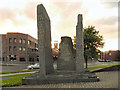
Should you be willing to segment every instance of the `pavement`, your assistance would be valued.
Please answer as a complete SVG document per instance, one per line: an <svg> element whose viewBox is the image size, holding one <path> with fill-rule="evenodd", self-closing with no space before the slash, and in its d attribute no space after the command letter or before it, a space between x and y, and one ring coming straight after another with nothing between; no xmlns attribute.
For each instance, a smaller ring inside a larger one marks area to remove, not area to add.
<svg viewBox="0 0 120 90"><path fill-rule="evenodd" d="M1 65L0 66L0 72L8 72L13 71L24 70L28 68L26 67L30 64L3 64ZM120 62L115 61L109 62L104 62L92 61L88 61L88 67L98 66L103 65L113 64L117 64L120 63ZM84 67L86 65L84 62Z"/></svg>
<svg viewBox="0 0 120 90"><path fill-rule="evenodd" d="M19 74L32 73L38 72L36 71L32 71L30 72L25 72L13 73L4 74L0 74L0 78L2 76L6 76ZM101 69L103 68L99 68L95 69L91 69L90 71L93 71L91 72L96 71Z"/></svg>
<svg viewBox="0 0 120 90"><path fill-rule="evenodd" d="M110 90L110 88L118 88L118 71L108 71L106 72L97 72L96 74L100 79L100 81L98 82L87 82L73 83L66 83L54 84L50 84L36 85L24 85L12 87L3 87L7 90L10 90L7 88L13 88L13 90L16 90L20 88L27 88L25 90L28 88L33 88L33 89L34 90L34 88L109 88L107 89Z"/></svg>
<svg viewBox="0 0 120 90"><path fill-rule="evenodd" d="M6 64L8 65L4 64L1 66L0 67L1 67L1 71L0 72L6 72L17 71L27 69L28 64Z"/></svg>

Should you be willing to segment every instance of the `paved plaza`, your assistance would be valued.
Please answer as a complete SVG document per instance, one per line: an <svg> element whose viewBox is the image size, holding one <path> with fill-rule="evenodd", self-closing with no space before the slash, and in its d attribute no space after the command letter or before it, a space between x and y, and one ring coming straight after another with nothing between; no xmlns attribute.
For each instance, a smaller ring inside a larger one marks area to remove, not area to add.
<svg viewBox="0 0 120 90"><path fill-rule="evenodd" d="M87 82L73 83L66 83L54 84L50 84L36 85L25 85L13 87L9 87L12 88L118 88L118 71L110 71L106 72L97 72L96 74L100 79L100 81L98 82Z"/></svg>

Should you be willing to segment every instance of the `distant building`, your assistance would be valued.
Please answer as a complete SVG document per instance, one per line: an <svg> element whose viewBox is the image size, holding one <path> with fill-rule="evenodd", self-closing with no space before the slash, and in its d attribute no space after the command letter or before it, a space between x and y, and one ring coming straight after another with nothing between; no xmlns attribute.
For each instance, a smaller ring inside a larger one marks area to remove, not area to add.
<svg viewBox="0 0 120 90"><path fill-rule="evenodd" d="M108 50L110 51L105 51L103 55L103 59L106 60L117 60L118 61L119 60L120 62L120 50Z"/></svg>
<svg viewBox="0 0 120 90"><path fill-rule="evenodd" d="M2 37L2 63L31 63L40 61L38 59L38 43L37 39L36 39L33 37L27 34L15 32L8 32L7 34L3 34L1 35Z"/></svg>

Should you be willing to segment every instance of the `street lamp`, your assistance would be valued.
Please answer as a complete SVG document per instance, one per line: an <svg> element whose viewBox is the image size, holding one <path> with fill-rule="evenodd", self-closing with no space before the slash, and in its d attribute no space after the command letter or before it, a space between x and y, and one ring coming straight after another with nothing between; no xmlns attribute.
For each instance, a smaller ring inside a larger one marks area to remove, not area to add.
<svg viewBox="0 0 120 90"><path fill-rule="evenodd" d="M87 69L87 45L85 46L86 48L85 52L85 56L86 66L86 71Z"/></svg>
<svg viewBox="0 0 120 90"><path fill-rule="evenodd" d="M109 54L109 60L111 56L111 51Z"/></svg>
<svg viewBox="0 0 120 90"><path fill-rule="evenodd" d="M106 60L106 50L105 52L105 62Z"/></svg>
<svg viewBox="0 0 120 90"><path fill-rule="evenodd" d="M98 59L101 59L100 54L99 52L98 55Z"/></svg>

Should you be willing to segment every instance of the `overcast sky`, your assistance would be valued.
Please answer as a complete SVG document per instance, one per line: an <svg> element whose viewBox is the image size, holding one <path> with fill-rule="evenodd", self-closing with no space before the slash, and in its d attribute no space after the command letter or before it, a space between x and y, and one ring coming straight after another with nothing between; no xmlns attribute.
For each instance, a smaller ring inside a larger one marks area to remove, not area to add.
<svg viewBox="0 0 120 90"><path fill-rule="evenodd" d="M51 20L51 24L52 40L53 41L57 40L60 41L60 37L63 36L70 36L72 37L76 35L76 31L77 17L78 14L83 14L83 25L84 27L88 27L88 25L92 25L96 27L96 30L100 31L100 35L103 35L105 44L105 47L102 49L100 49L104 51L107 50L117 50L118 48L118 1L120 0L59 0L61 1L57 0L1 0L0 3L0 34L4 34L8 32L19 32L28 34L36 38L37 38L37 12L36 7L37 5L42 3L46 9Z"/></svg>

